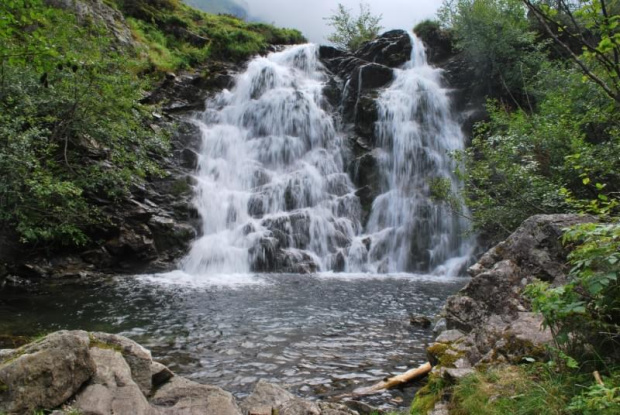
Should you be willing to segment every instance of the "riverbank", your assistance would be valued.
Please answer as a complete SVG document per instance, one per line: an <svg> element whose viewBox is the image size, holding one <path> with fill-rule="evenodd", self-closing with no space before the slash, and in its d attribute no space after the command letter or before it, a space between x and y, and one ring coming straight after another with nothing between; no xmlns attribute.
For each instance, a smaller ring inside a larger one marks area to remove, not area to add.
<svg viewBox="0 0 620 415"><path fill-rule="evenodd" d="M429 359L434 366L426 386L416 394L412 407L412 414L446 415L451 414L500 414L515 413L524 414L613 414L620 406L617 371L612 355L599 356L600 361L588 360L579 346L568 348L550 317L550 309L543 309L544 315L532 308L535 301L529 291L536 281L545 281L549 289L563 290L570 281L567 257L571 250L562 243L562 237L569 228L594 221L592 217L580 215L540 215L529 218L506 240L490 250L469 270L472 280L458 293L448 299L442 312L447 328L428 349ZM575 340L588 329L577 327L571 337ZM596 367L609 360L602 378ZM564 311L567 317L571 311Z"/></svg>

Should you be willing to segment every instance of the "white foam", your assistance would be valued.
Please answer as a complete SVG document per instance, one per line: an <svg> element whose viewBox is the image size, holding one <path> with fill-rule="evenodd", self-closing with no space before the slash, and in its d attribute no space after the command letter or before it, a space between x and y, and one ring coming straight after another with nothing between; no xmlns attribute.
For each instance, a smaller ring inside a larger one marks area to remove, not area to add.
<svg viewBox="0 0 620 415"><path fill-rule="evenodd" d="M137 277L139 281L165 286L207 287L214 287L235 288L247 286L267 285L268 281L263 277L259 275L246 273L230 274L191 274L179 270L166 273L141 275Z"/></svg>

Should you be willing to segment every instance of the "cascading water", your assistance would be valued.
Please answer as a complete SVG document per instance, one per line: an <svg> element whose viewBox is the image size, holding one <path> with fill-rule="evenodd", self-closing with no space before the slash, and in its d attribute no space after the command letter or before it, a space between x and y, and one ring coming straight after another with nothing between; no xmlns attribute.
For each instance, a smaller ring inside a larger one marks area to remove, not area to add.
<svg viewBox="0 0 620 415"><path fill-rule="evenodd" d="M203 236L196 241L183 264L183 271L193 275L280 271L285 272L342 271L385 272L408 271L430 272L450 260L448 268L454 269L468 258L469 243L462 240L463 221L431 200L428 179L446 178L456 185L448 152L463 148L463 138L458 125L451 116L446 92L439 85L440 72L426 64L422 43L413 37L414 49L411 61L402 69L396 70L395 82L378 97L379 117L375 134L382 153L379 165L383 193L375 200L365 231L360 224L361 205L345 169L347 148L330 114L322 92L327 78L315 45L297 46L253 60L245 72L237 76L235 86L208 103L206 111L196 121L202 133L203 145L196 184L196 202L203 221Z"/></svg>
<svg viewBox="0 0 620 415"><path fill-rule="evenodd" d="M342 140L334 128L333 120L326 111L322 91L326 77L319 62L316 45L303 45L253 60L245 72L237 77L234 90L221 93L209 106L198 122L203 136L203 148L199 167L196 202L203 220L203 235L193 246L182 267L189 274L212 273L240 273L252 271L269 271L286 268L294 272L296 264L306 263L306 271L333 269L337 261L344 262L343 251L347 243L360 231L359 216L360 207L350 180L344 172Z"/></svg>
<svg viewBox="0 0 620 415"><path fill-rule="evenodd" d="M468 239L463 237L467 224L464 219L431 198L429 185L432 180L447 180L455 191L459 183L453 172L455 165L449 153L464 148L464 138L460 128L451 113L447 91L441 87L441 71L428 64L423 43L412 35L413 48L411 60L401 69L396 71L394 82L378 98L379 116L375 126L375 136L381 151L378 161L381 178L381 195L374 200L364 235L356 238L351 247L349 265L349 270L367 270L381 273L403 271L457 273L469 259L473 250L473 243Z"/></svg>

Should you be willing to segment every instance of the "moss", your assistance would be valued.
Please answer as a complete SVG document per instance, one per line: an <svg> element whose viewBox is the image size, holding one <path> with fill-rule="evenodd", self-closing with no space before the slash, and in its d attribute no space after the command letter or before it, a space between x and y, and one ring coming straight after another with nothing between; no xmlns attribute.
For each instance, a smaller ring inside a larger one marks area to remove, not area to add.
<svg viewBox="0 0 620 415"><path fill-rule="evenodd" d="M436 373L432 373L429 377L426 385L417 392L412 403L411 410L411 415L426 415L435 406L437 402L441 401L445 394L445 384L442 378Z"/></svg>
<svg viewBox="0 0 620 415"><path fill-rule="evenodd" d="M9 390L9 386L1 380L0 381L0 394L7 392Z"/></svg>
<svg viewBox="0 0 620 415"><path fill-rule="evenodd" d="M119 345L107 343L99 340L95 338L93 334L89 334L90 343L89 347L92 348L96 348L108 350L112 350L122 354L123 352L122 348Z"/></svg>
<svg viewBox="0 0 620 415"><path fill-rule="evenodd" d="M427 353L431 356L436 360L436 364L443 367L453 367L455 362L464 356L464 352L453 348L450 343L435 343L427 348Z"/></svg>
<svg viewBox="0 0 620 415"><path fill-rule="evenodd" d="M179 196L192 193L192 189L186 179L182 178L181 178L177 180L172 184L171 193L175 196Z"/></svg>

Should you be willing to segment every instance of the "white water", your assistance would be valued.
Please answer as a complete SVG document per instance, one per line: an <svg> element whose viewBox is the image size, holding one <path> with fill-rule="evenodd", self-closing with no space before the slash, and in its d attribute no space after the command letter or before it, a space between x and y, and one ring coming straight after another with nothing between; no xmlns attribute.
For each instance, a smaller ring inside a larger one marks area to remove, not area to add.
<svg viewBox="0 0 620 415"><path fill-rule="evenodd" d="M252 264L268 260L269 250L277 244L285 249L283 254L289 262L315 261L321 269L330 269L337 254L360 231L359 216L360 207L350 180L344 172L342 140L334 128L333 120L326 111L322 91L326 78L317 57L317 48L312 45L303 45L253 60L246 71L237 77L233 90L223 92L212 102L198 122L203 136L203 149L199 166L196 202L203 221L203 237L196 241L183 265L183 271L192 274L230 273L250 272Z"/></svg>
<svg viewBox="0 0 620 415"><path fill-rule="evenodd" d="M361 207L345 168L346 146L334 123L322 93L326 77L315 45L303 45L254 59L245 72L237 76L235 86L208 103L207 109L196 122L202 132L203 146L197 174L196 203L203 221L203 236L196 241L181 268L188 275L236 274L270 270L275 262L278 271L291 271L290 266L303 263L306 271L392 272L440 270L444 273L454 273L469 256L469 244L461 240L462 221L429 200L428 178L447 177L455 183L448 152L462 148L463 140L459 127L451 117L446 92L439 85L439 72L428 65L420 42L416 39L411 62L396 74L395 81L379 98L380 118L376 128L383 155L380 166L384 193L375 200L367 229L363 230L360 223ZM437 268L447 263L447 269Z"/></svg>
<svg viewBox="0 0 620 415"><path fill-rule="evenodd" d="M412 35L413 50L411 60L401 70L397 70L392 85L382 92L378 100L379 108L379 118L375 128L375 135L382 151L379 161L382 178L382 194L374 200L365 234L355 240L348 268L352 270L369 270L373 272L428 271L453 275L461 270L473 253L473 242L463 237L468 223L446 207L430 198L429 183L431 179L448 179L452 184L452 190L456 190L458 183L453 171L455 167L449 153L464 149L464 137L458 124L451 113L447 90L441 87L441 71L428 64L422 42ZM371 242L369 251L363 241L370 237Z"/></svg>

